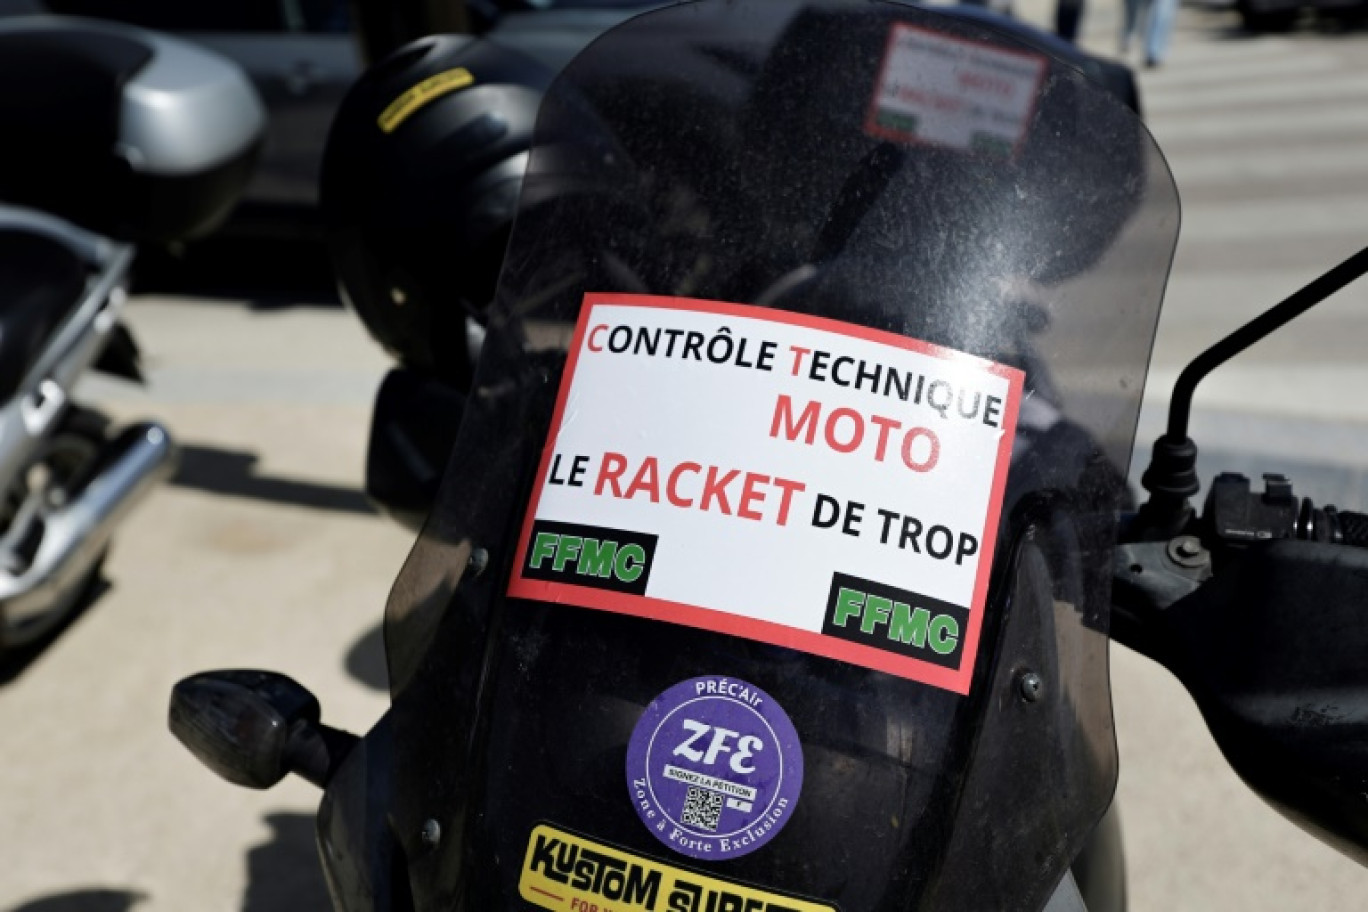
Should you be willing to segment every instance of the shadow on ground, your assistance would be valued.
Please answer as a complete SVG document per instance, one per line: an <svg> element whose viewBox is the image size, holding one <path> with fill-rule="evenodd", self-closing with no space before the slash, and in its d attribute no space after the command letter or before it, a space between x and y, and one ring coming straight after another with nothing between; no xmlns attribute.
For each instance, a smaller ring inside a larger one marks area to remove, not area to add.
<svg viewBox="0 0 1368 912"><path fill-rule="evenodd" d="M383 625L377 625L356 642L346 655L345 668L352 677L366 686L376 690L384 691L388 689L387 663L384 648Z"/></svg>
<svg viewBox="0 0 1368 912"><path fill-rule="evenodd" d="M254 470L259 458L254 453L193 444L185 444L180 447L180 465L170 483L177 486L196 489L226 496L235 496L324 510L373 516L377 511L361 491L346 487L257 475Z"/></svg>
<svg viewBox="0 0 1368 912"><path fill-rule="evenodd" d="M273 833L269 841L253 848L247 853L247 888L240 907L243 912L325 912L332 908L314 841L314 820L311 815L279 813L264 818ZM135 912L142 901L149 898L146 894L127 890L103 888L72 891L39 898L9 909L4 912Z"/></svg>
<svg viewBox="0 0 1368 912"><path fill-rule="evenodd" d="M314 833L314 819L311 815L279 813L266 816L265 821L273 831L271 840L250 850L246 858L248 883L241 908L243 912L322 912L331 907L317 852Z"/></svg>
<svg viewBox="0 0 1368 912"><path fill-rule="evenodd" d="M128 912L143 900L147 898L146 894L116 889L89 889L57 894L31 901L12 908L7 912Z"/></svg>

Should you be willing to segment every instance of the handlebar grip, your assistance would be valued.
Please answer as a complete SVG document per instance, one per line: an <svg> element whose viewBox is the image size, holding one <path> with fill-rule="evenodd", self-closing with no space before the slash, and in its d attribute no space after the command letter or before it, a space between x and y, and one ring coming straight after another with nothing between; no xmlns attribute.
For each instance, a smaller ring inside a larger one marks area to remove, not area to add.
<svg viewBox="0 0 1368 912"><path fill-rule="evenodd" d="M1362 548L1368 548L1368 514L1342 510L1337 512L1337 518L1342 538L1341 543L1350 546Z"/></svg>

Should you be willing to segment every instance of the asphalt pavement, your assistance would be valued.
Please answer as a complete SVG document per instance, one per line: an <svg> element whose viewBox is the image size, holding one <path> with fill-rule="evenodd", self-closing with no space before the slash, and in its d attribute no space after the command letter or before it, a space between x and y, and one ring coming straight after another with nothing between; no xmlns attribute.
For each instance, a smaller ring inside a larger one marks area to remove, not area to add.
<svg viewBox="0 0 1368 912"><path fill-rule="evenodd" d="M371 397L388 361L349 314L335 306L227 298L144 296L129 312L152 371L146 391L104 381L90 384L87 395L120 417L161 417L185 447L184 467L122 528L106 570L107 588L85 614L31 662L0 668L0 909L4 912L287 912L327 907L310 831L318 792L297 780L260 794L227 786L205 771L165 732L165 708L171 683L188 673L219 667L263 667L289 672L322 698L326 722L361 732L386 706L378 625L387 593L412 536L372 512L360 491ZM1205 345L1368 241L1368 33L1307 23L1288 36L1243 36L1228 9L1184 8L1166 66L1142 73L1145 111L1184 196L1184 229L1154 358L1140 437L1152 437L1162 424L1164 398L1179 368ZM1166 673L1124 650L1114 649L1112 677L1122 768L1120 792L1134 912L1363 908L1368 872L1302 833L1247 791L1220 757L1190 699ZM1215 375L1199 392L1192 433L1203 449L1202 470L1285 471L1315 499L1368 509L1368 284L1352 289ZM1084 42L1113 54L1119 10L1093 0L1087 10ZM1045 22L1049 0L1019 3L1023 17Z"/></svg>

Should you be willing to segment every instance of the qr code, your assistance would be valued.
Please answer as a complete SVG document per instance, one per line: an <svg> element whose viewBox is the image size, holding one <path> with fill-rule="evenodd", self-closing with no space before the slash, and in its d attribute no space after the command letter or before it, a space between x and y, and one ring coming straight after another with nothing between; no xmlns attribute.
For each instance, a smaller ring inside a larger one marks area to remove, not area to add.
<svg viewBox="0 0 1368 912"><path fill-rule="evenodd" d="M715 792L691 786L688 790L682 816L683 825L699 828L711 832L717 831L723 806L723 796Z"/></svg>

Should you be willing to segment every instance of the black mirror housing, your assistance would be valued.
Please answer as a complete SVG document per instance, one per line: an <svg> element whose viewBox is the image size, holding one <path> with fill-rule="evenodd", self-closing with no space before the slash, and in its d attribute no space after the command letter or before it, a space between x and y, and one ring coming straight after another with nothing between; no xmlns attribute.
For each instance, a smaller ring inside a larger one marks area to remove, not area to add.
<svg viewBox="0 0 1368 912"><path fill-rule="evenodd" d="M269 789L295 767L292 739L297 742L302 732L317 730L321 712L318 701L309 691L285 675L264 671L230 670L196 674L177 683L172 692L169 711L169 730L205 765L228 782L255 789Z"/></svg>

